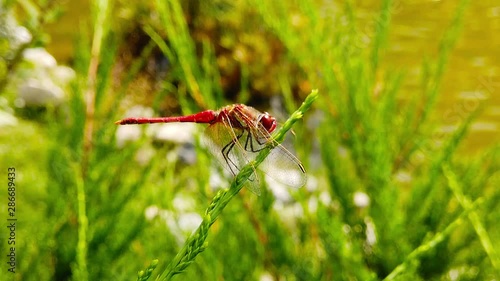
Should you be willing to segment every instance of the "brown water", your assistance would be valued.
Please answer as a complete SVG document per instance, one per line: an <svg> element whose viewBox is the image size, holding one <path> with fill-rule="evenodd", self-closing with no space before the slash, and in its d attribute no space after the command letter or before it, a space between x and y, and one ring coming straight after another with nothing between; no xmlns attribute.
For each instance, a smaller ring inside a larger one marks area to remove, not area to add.
<svg viewBox="0 0 500 281"><path fill-rule="evenodd" d="M446 124L441 130L445 132L450 130L477 108L480 104L484 104L484 110L472 125L469 136L465 145L465 150L470 152L499 143L500 137L500 0L491 1L472 1L466 11L463 29L456 46L451 55L440 93L440 99L438 105L438 111L435 117L438 121ZM400 65L405 67L415 74L421 64L422 56L435 57L439 46L439 41L452 20L458 1L423 1L406 4L401 4L394 14L390 40L390 52L388 60L391 65ZM405 90L410 94L420 94L416 89L419 82L418 77L409 75Z"/></svg>
<svg viewBox="0 0 500 281"><path fill-rule="evenodd" d="M456 47L453 51L443 80L437 112L434 117L439 122L445 124L441 131L449 132L481 104L485 105L483 112L472 126L464 150L469 153L499 143L500 137L500 0L489 0L485 1L471 1L465 15L464 26ZM406 83L401 94L409 96L419 94L419 74L424 56L435 58L439 46L439 42L452 19L458 1L404 1L396 0L392 16L392 23L388 46L390 51L385 56L384 63L391 68L407 69ZM73 53L73 44L80 21L90 13L86 1L74 1L67 8L67 13L61 21L51 27L52 43L48 50L55 55L59 61L67 61ZM357 14L366 20L366 28L363 30L364 21L360 22L360 29L367 32L371 29L369 25L377 14L380 5L379 1L364 1Z"/></svg>

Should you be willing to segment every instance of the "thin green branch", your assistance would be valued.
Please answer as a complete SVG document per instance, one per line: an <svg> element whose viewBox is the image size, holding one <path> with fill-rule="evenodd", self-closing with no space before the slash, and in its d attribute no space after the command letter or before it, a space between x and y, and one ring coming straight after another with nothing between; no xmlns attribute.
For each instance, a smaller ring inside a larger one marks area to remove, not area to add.
<svg viewBox="0 0 500 281"><path fill-rule="evenodd" d="M138 276L137 281L144 281L148 280L154 270L157 266L158 264L158 260L156 259L154 260L153 260L146 270L142 270L138 272Z"/></svg>
<svg viewBox="0 0 500 281"><path fill-rule="evenodd" d="M91 50L91 56L89 65L87 71L87 86L84 95L86 115L85 116L83 147L82 174L85 178L87 172L89 159L93 145L94 124L96 96L96 83L98 75L98 67L101 62L102 48L105 39L109 32L108 22L110 18L110 14L112 10L112 5L111 1L105 0L101 0L93 2L94 22L94 26Z"/></svg>
<svg viewBox="0 0 500 281"><path fill-rule="evenodd" d="M493 266L497 271L500 277L500 261L486 229L481 221L480 217L475 211L471 211L468 215L468 217L476 232L480 240L482 245L490 260ZM460 184L454 171L446 164L442 166L443 172L448 181L448 185L454 194L460 204L465 210L470 209L472 204L469 198L463 193L463 189Z"/></svg>
<svg viewBox="0 0 500 281"><path fill-rule="evenodd" d="M82 281L88 280L87 258L88 250L88 240L87 235L89 223L88 220L86 206L86 196L84 180L78 167L75 165L73 168L75 175L75 177L77 192L78 224L78 238L76 256L76 261L75 280Z"/></svg>
<svg viewBox="0 0 500 281"><path fill-rule="evenodd" d="M420 259L424 254L432 250L439 244L444 241L446 237L449 237L454 230L459 226L463 224L465 217L475 210L484 200L480 198L470 205L470 208L465 209L462 213L456 220L451 223L441 232L437 233L426 243L421 245L408 255L404 261L404 262L397 266L387 277L382 280L386 281L391 280L395 280L396 277L403 272L412 264L414 260Z"/></svg>

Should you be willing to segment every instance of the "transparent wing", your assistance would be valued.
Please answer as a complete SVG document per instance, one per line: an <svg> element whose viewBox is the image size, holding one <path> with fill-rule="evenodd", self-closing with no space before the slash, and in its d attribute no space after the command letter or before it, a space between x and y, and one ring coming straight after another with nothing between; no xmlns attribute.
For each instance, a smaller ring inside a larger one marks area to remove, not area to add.
<svg viewBox="0 0 500 281"><path fill-rule="evenodd" d="M255 158L256 154L246 152L241 142L247 138L249 131L244 129L232 128L227 124L222 122L218 122L209 126L205 131L204 142L211 153L220 162L222 166L234 176L238 174L242 167L244 166ZM247 188L258 196L261 195L258 178L254 171L254 173L246 184Z"/></svg>
<svg viewBox="0 0 500 281"><path fill-rule="evenodd" d="M270 177L278 182L290 187L299 188L305 185L307 180L306 172L304 168L298 159L282 146L279 145L273 148L267 158L263 161L259 167L259 170L261 170Z"/></svg>
<svg viewBox="0 0 500 281"><path fill-rule="evenodd" d="M299 188L305 185L307 178L305 169L297 158L285 148L282 145L278 144L275 148L273 148L268 156L261 164L258 169L261 170L270 177L278 182L293 188ZM245 143L245 150L251 152L257 152L263 149L265 146L274 141L269 133L261 124L251 124L249 137Z"/></svg>

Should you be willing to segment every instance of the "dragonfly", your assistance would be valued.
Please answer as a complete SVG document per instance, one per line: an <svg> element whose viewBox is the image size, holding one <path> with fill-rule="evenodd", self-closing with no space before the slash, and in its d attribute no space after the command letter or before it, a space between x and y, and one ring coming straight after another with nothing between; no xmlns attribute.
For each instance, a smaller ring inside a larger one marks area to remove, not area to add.
<svg viewBox="0 0 500 281"><path fill-rule="evenodd" d="M299 188L305 184L307 179L305 168L295 156L272 138L271 133L275 131L277 124L276 119L267 112L263 113L252 107L242 104L235 104L225 106L218 110L206 110L190 115L166 117L130 117L114 122L119 125L166 123L181 122L203 123L209 125L205 131L205 143L209 151L235 176L245 165L254 160L260 151L270 144L275 146L258 168L274 180L280 183L293 188ZM258 178L254 168L254 172L245 186L257 195L261 194Z"/></svg>

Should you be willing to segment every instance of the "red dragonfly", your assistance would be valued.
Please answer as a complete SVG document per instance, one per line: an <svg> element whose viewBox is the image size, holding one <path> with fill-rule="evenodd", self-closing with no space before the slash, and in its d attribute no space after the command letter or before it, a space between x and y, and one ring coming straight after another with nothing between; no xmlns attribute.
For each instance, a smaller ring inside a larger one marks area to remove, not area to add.
<svg viewBox="0 0 500 281"><path fill-rule="evenodd" d="M236 175L243 166L254 159L261 150L274 141L271 136L277 125L276 119L266 112L262 113L252 107L241 104L232 104L224 107L217 111L211 110L206 110L195 114L175 117L158 117L154 118L138 117L125 118L115 123L121 125L155 123L189 122L210 124L205 133L205 141L212 154L217 157L220 162L224 164L232 174ZM278 182L297 189L306 183L306 172L299 160L281 145L277 145L258 168ZM255 194L260 195L260 189L255 171L247 186Z"/></svg>

